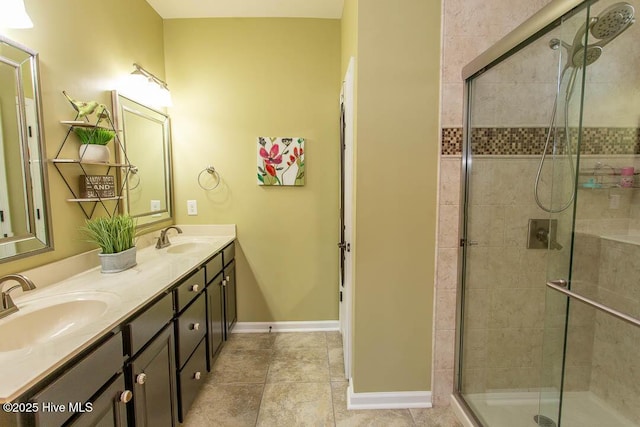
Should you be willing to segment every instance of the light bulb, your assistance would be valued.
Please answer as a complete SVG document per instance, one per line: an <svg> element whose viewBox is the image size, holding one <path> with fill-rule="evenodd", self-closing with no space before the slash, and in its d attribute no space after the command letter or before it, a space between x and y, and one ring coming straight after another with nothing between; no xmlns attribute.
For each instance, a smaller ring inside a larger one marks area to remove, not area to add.
<svg viewBox="0 0 640 427"><path fill-rule="evenodd" d="M33 28L33 23L27 13L24 5L23 0L2 0L0 3L0 28L13 28L18 29L29 28Z"/></svg>

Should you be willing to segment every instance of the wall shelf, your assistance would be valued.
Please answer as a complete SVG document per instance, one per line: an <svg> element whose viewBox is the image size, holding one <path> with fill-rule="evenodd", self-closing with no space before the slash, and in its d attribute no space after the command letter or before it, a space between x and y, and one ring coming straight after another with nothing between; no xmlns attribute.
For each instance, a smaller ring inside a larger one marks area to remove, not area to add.
<svg viewBox="0 0 640 427"><path fill-rule="evenodd" d="M103 166L112 167L131 168L132 165L125 163L116 163L108 162L110 163L100 162L92 162L82 161L78 159L52 159L50 160L52 163L65 164L75 164L90 165Z"/></svg>
<svg viewBox="0 0 640 427"><path fill-rule="evenodd" d="M121 200L125 198L122 196L115 196L115 197L93 198L73 198L65 199L69 202L80 202L78 203L87 202L97 202L104 201L117 200Z"/></svg>
<svg viewBox="0 0 640 427"><path fill-rule="evenodd" d="M124 199L123 193L129 176L129 171L132 167L127 157L120 135L121 131L116 129L108 111L107 117L98 118L93 122L81 120L77 114L74 120L64 120L59 122L64 126L68 127L66 134L54 158L50 160L60 175L72 196L66 200L73 203L77 203L87 219L92 218L99 204L111 217L120 211L120 200ZM79 158L71 158L61 157L63 149L68 142L76 127L95 129L106 129L115 132L112 145L115 149L115 161L105 162L85 161ZM101 174L114 176L116 187L116 195L109 197L81 197L77 182L79 177L89 175L96 175L95 171L89 174L88 170L94 171L101 167Z"/></svg>

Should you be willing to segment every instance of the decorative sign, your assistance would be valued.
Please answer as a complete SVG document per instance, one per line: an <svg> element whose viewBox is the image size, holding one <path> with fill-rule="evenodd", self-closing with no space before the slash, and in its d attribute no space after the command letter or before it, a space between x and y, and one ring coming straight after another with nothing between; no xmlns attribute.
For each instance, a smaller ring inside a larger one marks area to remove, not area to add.
<svg viewBox="0 0 640 427"><path fill-rule="evenodd" d="M79 192L80 198L111 198L116 196L115 177L111 175L81 175L79 178Z"/></svg>
<svg viewBox="0 0 640 427"><path fill-rule="evenodd" d="M292 137L293 138L278 137L274 138L268 137L258 137L257 144L257 175L258 185L271 186L303 186L305 181L304 138Z"/></svg>

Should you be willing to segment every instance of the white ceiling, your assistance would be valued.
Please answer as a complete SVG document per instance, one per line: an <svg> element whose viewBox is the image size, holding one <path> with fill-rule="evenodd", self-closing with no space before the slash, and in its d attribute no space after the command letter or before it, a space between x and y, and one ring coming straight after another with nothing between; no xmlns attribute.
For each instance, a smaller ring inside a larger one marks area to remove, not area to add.
<svg viewBox="0 0 640 427"><path fill-rule="evenodd" d="M341 19L344 0L146 0L163 19L180 18L234 17L280 17L303 18L318 18Z"/></svg>

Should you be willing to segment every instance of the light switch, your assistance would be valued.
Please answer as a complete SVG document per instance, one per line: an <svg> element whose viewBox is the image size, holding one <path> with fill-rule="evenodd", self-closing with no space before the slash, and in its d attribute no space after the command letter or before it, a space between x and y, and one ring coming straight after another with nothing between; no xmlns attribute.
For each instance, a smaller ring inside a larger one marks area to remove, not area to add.
<svg viewBox="0 0 640 427"><path fill-rule="evenodd" d="M196 215L198 214L197 209L197 200L187 200L187 214L191 216Z"/></svg>

